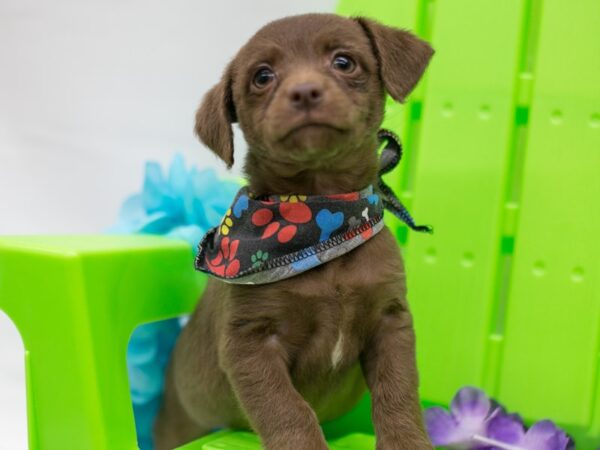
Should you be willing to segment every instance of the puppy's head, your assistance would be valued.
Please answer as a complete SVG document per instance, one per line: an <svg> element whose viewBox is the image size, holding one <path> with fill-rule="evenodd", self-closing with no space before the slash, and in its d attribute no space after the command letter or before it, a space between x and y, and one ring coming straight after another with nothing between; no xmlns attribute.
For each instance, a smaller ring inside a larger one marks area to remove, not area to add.
<svg viewBox="0 0 600 450"><path fill-rule="evenodd" d="M314 169L322 165L335 165L336 158L343 158L357 149L367 136L372 143L383 116L385 92L398 101L403 101L419 80L433 52L428 44L406 31L388 27L364 18L349 19L331 14L310 14L289 17L270 23L257 32L238 53L226 69L220 82L206 94L196 115L196 132L202 141L231 167L234 159L232 123L239 122L251 152L256 156L285 164Z"/></svg>

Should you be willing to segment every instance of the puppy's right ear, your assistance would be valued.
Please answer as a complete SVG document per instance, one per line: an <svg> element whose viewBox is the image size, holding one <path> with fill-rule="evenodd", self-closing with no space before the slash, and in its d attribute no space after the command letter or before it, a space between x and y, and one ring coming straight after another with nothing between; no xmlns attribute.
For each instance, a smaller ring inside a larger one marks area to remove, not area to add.
<svg viewBox="0 0 600 450"><path fill-rule="evenodd" d="M213 151L227 164L228 168L232 166L234 161L233 154L234 150L233 145L233 133L232 124L237 121L232 91L232 69L230 64L225 71L219 83L206 93L199 108L196 113L195 132L202 142Z"/></svg>

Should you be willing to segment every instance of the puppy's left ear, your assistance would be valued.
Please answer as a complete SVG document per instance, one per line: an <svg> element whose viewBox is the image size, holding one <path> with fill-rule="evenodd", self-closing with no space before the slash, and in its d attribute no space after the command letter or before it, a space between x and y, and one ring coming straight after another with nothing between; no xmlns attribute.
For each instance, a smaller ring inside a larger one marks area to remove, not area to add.
<svg viewBox="0 0 600 450"><path fill-rule="evenodd" d="M234 160L233 130L232 126L237 120L232 91L232 65L230 64L225 71L219 83L206 93L196 113L194 130L201 141L222 159L226 163L229 169L233 164Z"/></svg>
<svg viewBox="0 0 600 450"><path fill-rule="evenodd" d="M383 25L375 21L361 17L353 18L363 29L370 41L374 53L378 61L380 76L385 88L394 100L402 102L413 89L421 77L429 62L434 52L430 45L409 32Z"/></svg>

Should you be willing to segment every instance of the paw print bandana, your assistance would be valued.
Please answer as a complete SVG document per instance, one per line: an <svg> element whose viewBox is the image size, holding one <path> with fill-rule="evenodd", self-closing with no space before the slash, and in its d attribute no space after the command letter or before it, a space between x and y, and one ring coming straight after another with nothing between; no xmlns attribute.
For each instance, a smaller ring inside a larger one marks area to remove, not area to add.
<svg viewBox="0 0 600 450"><path fill-rule="evenodd" d="M325 263L350 251L368 240L382 229L384 209L388 209L414 230L432 232L429 226L417 226L406 209L382 179L382 175L392 170L401 159L402 150L396 135L386 130L381 130L378 135L379 139L386 144L381 154L378 186L369 185L361 191L331 195L280 195L256 196L245 187L239 191L226 215L218 226L209 230L200 243L195 263L196 269L231 283L242 284L264 284L291 277Z"/></svg>

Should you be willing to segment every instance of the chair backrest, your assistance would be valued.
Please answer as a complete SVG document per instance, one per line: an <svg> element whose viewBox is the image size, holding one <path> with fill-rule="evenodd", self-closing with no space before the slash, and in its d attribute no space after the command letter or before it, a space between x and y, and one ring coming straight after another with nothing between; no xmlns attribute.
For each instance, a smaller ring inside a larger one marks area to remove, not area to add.
<svg viewBox="0 0 600 450"><path fill-rule="evenodd" d="M423 398L445 404L462 385L478 385L529 420L552 418L576 436L579 448L596 448L600 438L600 238L600 3L596 0L517 0L495 1L467 0L340 0L339 13L371 16L385 23L410 29L431 41L436 53L424 79L405 105L389 104L386 126L400 132L404 139L406 160L394 183L417 220L435 226L434 236L414 234L394 223L406 254L410 302L415 316Z"/></svg>

